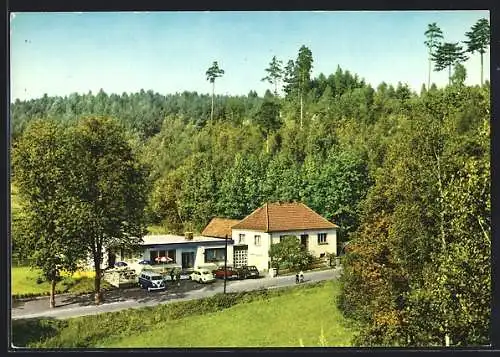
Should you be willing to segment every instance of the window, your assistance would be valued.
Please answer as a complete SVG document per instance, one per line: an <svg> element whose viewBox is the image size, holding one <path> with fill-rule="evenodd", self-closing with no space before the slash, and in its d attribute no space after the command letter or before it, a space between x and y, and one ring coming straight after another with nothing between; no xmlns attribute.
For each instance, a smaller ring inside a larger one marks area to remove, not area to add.
<svg viewBox="0 0 500 357"><path fill-rule="evenodd" d="M166 256L172 259L171 263L176 263L176 250L169 250L166 252Z"/></svg>
<svg viewBox="0 0 500 357"><path fill-rule="evenodd" d="M245 241L245 234L239 234L239 238L238 242L239 244L243 244Z"/></svg>
<svg viewBox="0 0 500 357"><path fill-rule="evenodd" d="M205 263L212 262L224 261L225 259L225 248L216 248L212 249L206 249L205 252Z"/></svg>
<svg viewBox="0 0 500 357"><path fill-rule="evenodd" d="M261 236L259 235L255 235L254 238L254 243L256 246L260 246L261 244Z"/></svg>
<svg viewBox="0 0 500 357"><path fill-rule="evenodd" d="M168 257L172 259L172 260L168 262L175 263L176 261L176 250L153 250L151 251L150 252L150 260L153 264L156 263L161 263L155 259L161 257Z"/></svg>
<svg viewBox="0 0 500 357"><path fill-rule="evenodd" d="M318 233L318 244L328 244L327 241L327 234L325 233Z"/></svg>

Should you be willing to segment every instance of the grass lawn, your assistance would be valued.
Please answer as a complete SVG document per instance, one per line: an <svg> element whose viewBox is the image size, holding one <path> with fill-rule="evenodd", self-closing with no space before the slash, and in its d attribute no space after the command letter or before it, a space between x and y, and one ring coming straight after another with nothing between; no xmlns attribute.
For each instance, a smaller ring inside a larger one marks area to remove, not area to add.
<svg viewBox="0 0 500 357"><path fill-rule="evenodd" d="M47 294L50 290L50 283L46 281L39 283L36 280L41 276L39 270L28 267L21 266L11 267L11 295L29 295L34 296ZM64 276L62 281L57 283L56 287L56 291L63 292L68 292L78 294L93 291L94 284L92 272L77 272L72 276ZM109 288L110 286L107 282L102 281L101 286L104 288Z"/></svg>
<svg viewBox="0 0 500 357"><path fill-rule="evenodd" d="M267 302L257 301L237 305L225 310L204 315L187 317L175 325L175 329L170 322L160 323L149 331L130 336L125 336L113 341L103 341L102 347L276 347L321 346L320 337L323 328L324 344L330 346L350 346L352 332L342 325L343 318L335 305L334 297L337 292L337 286L330 282L320 288L307 290L299 289L285 295L272 298Z"/></svg>
<svg viewBox="0 0 500 357"><path fill-rule="evenodd" d="M125 348L158 347L250 347L349 346L354 332L347 324L336 307L335 298L339 291L338 282L328 282L312 286L299 286L280 291L274 290L251 298L224 309L215 307L216 297L202 300L182 302L138 310L131 310L63 320L50 320L46 319L14 321L14 342L19 337L25 344L16 345L46 348L83 347L121 347Z"/></svg>

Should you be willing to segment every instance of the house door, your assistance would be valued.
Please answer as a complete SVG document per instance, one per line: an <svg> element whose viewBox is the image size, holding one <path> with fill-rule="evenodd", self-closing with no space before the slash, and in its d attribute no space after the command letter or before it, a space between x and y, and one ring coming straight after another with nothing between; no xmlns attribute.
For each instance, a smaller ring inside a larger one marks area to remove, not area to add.
<svg viewBox="0 0 500 357"><path fill-rule="evenodd" d="M190 268L194 267L195 255L195 253L193 252L182 252L182 267L183 269Z"/></svg>
<svg viewBox="0 0 500 357"><path fill-rule="evenodd" d="M248 264L248 246L236 247L236 245L233 249L234 261L234 267L238 267L245 266Z"/></svg>
<svg viewBox="0 0 500 357"><path fill-rule="evenodd" d="M307 250L308 248L308 235L306 234L302 234L300 238L301 242L300 242L303 249Z"/></svg>

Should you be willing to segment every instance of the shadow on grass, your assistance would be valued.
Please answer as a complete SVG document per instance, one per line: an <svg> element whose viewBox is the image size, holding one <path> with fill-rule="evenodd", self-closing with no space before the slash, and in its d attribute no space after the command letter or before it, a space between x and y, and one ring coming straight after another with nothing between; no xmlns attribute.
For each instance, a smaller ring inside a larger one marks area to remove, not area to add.
<svg viewBox="0 0 500 357"><path fill-rule="evenodd" d="M45 318L22 319L16 320L12 320L12 347L21 348L27 348L32 347L33 344L39 342L57 335L60 329L67 325L67 322L50 318L43 317Z"/></svg>

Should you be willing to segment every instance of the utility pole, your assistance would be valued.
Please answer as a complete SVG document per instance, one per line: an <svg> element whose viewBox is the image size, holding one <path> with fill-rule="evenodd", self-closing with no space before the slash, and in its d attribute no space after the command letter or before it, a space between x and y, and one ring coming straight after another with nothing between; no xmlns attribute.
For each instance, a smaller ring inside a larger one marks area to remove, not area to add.
<svg viewBox="0 0 500 357"><path fill-rule="evenodd" d="M224 271L224 294L226 294L226 289L227 271L227 243L228 237L226 234L225 239L225 254Z"/></svg>

